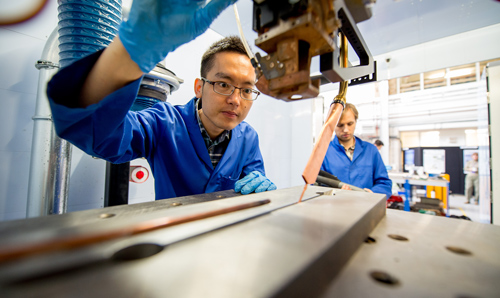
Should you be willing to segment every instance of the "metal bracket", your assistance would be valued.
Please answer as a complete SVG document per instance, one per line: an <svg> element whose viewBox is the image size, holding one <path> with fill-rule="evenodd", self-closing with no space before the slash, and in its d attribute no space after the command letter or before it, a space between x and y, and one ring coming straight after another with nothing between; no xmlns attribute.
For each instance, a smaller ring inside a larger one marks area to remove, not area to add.
<svg viewBox="0 0 500 298"><path fill-rule="evenodd" d="M322 75L332 82L350 81L350 85L354 85L376 80L376 66L367 46L360 33L348 9L343 1L336 1L337 16L343 25L338 29L345 34L350 44L360 59L360 65L346 68L341 68L339 57L341 51L334 51L330 53L322 54L320 57L320 71ZM334 40L337 45L338 34L335 34Z"/></svg>

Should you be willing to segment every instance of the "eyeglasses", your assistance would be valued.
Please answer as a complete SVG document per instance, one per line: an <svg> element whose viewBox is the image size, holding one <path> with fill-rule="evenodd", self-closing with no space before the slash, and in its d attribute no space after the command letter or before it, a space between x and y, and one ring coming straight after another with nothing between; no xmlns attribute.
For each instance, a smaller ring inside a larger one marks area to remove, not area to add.
<svg viewBox="0 0 500 298"><path fill-rule="evenodd" d="M213 85L213 91L219 94L228 96L233 94L235 89L239 89L240 91L240 97L244 99L253 101L257 99L257 98L260 94L260 92L256 90L250 88L246 88L236 87L228 83L227 83L220 81L213 82L202 77L201 80L202 80L207 83Z"/></svg>

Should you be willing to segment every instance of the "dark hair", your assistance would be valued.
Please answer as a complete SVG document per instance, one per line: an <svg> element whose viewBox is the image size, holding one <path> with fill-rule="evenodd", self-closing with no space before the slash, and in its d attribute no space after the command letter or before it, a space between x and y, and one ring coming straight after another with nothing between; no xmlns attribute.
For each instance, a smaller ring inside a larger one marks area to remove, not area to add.
<svg viewBox="0 0 500 298"><path fill-rule="evenodd" d="M384 143L380 140L377 139L374 143L376 146L384 146Z"/></svg>
<svg viewBox="0 0 500 298"><path fill-rule="evenodd" d="M358 112L356 108L353 104L349 103L346 103L345 109L344 109L343 113L347 111L347 110L351 110L354 116L356 121L358 120Z"/></svg>
<svg viewBox="0 0 500 298"><path fill-rule="evenodd" d="M222 52L233 52L242 54L248 57L248 55L241 40L238 36L229 36L218 41L212 44L207 51L203 54L201 64L201 68L200 73L202 77L206 77L207 74L211 69L214 65L215 55Z"/></svg>

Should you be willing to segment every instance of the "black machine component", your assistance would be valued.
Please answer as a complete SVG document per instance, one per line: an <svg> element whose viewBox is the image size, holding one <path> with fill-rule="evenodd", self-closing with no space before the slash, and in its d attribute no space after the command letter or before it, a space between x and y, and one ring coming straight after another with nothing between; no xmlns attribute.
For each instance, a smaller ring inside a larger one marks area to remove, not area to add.
<svg viewBox="0 0 500 298"><path fill-rule="evenodd" d="M291 17L296 17L300 16L306 12L308 7L308 0L291 1L285 0L277 0L273 1L254 1L253 14L253 30L260 33L270 29L278 24L278 20L280 19L284 21Z"/></svg>
<svg viewBox="0 0 500 298"><path fill-rule="evenodd" d="M343 68L340 66L339 51L323 54L320 58L320 71L330 82L349 81L349 85L354 85L374 81L377 79L376 72L376 63L370 53L367 46L362 37L355 23L346 6L343 6L338 11L338 17L342 24L339 30L344 33L360 60L358 66ZM338 38L336 34L335 41ZM360 76L361 72L365 74Z"/></svg>
<svg viewBox="0 0 500 298"><path fill-rule="evenodd" d="M106 176L104 204L104 207L123 205L128 204L129 178L130 172L130 162L126 162L121 164L113 164L107 161L106 166Z"/></svg>

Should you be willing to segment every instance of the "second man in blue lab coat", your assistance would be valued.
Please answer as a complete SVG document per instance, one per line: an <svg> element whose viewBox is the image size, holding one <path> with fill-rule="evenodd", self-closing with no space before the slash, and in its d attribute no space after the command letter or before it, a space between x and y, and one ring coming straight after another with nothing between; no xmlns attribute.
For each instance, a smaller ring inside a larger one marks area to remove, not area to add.
<svg viewBox="0 0 500 298"><path fill-rule="evenodd" d="M355 106L348 103L345 108L335 130L335 137L330 143L324 160L321 169L334 175L341 181L364 189L371 192L384 194L389 198L392 192L392 181L388 178L388 174L379 152L373 144L363 141L354 135L355 130L358 117L358 112ZM342 189L349 189L345 185Z"/></svg>

